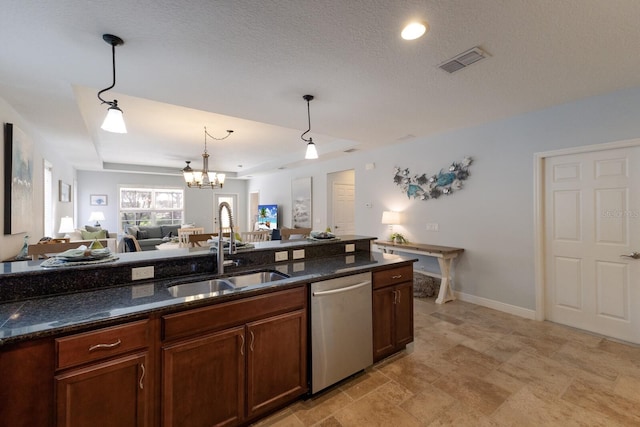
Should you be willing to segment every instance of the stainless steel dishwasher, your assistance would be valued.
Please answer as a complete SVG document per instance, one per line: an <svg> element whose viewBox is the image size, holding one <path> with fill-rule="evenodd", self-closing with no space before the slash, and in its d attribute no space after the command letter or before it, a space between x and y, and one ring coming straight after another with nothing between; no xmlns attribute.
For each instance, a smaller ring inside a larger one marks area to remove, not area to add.
<svg viewBox="0 0 640 427"><path fill-rule="evenodd" d="M311 284L311 335L312 377L311 390L313 394L373 364L372 323L372 296L371 273L361 273L354 275L318 282Z"/></svg>

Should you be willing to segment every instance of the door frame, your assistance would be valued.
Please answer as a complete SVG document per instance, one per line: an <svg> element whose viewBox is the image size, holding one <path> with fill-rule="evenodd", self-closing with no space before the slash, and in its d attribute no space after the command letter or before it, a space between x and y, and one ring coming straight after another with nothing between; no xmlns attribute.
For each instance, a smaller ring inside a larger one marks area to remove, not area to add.
<svg viewBox="0 0 640 427"><path fill-rule="evenodd" d="M577 154L640 146L640 138L568 148L537 153L534 154L534 226L534 264L535 298L536 303L535 316L535 320L541 321L545 320L545 291L546 287L545 278L545 255L545 205L544 201L545 193L545 174L544 165L547 158L565 155Z"/></svg>

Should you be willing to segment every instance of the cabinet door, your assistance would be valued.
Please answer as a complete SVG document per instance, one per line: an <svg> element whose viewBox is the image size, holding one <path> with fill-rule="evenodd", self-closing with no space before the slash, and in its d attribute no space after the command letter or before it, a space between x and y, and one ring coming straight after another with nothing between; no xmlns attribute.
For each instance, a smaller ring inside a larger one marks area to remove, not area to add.
<svg viewBox="0 0 640 427"><path fill-rule="evenodd" d="M246 344L243 327L236 327L195 339L180 342L162 347L163 373L162 389L163 415L163 426L180 426L207 427L217 425L237 425L242 419L244 401L245 361Z"/></svg>
<svg viewBox="0 0 640 427"><path fill-rule="evenodd" d="M307 341L306 310L292 312L247 324L248 356L247 372L248 376L247 386L248 416L252 417L265 412L289 401L306 392L307 388L306 359Z"/></svg>
<svg viewBox="0 0 640 427"><path fill-rule="evenodd" d="M395 306L395 344L397 349L400 350L413 341L413 286L412 282L408 282L394 286L394 289L396 293Z"/></svg>
<svg viewBox="0 0 640 427"><path fill-rule="evenodd" d="M72 427L95 426L114 427L147 426L148 400L148 390L147 386L149 375L146 371L148 354L145 352L93 365L81 369L77 369L55 377L55 382L57 398L57 426Z"/></svg>
<svg viewBox="0 0 640 427"><path fill-rule="evenodd" d="M395 297L393 286L374 290L372 295L373 313L373 356L375 362L393 353L395 349L394 305Z"/></svg>

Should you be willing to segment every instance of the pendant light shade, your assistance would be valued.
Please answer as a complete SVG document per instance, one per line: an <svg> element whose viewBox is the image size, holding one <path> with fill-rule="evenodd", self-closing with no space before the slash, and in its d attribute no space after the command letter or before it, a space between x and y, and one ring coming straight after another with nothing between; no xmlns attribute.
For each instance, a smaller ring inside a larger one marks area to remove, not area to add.
<svg viewBox="0 0 640 427"><path fill-rule="evenodd" d="M309 102L314 99L314 95L304 95L303 98L307 103L308 119L308 129L301 135L301 139L307 143L307 147L305 157L305 159L318 159L318 155L316 147L311 137L307 139L304 138L304 135L311 131L310 116L310 111Z"/></svg>
<svg viewBox="0 0 640 427"><path fill-rule="evenodd" d="M126 125L123 118L123 114L121 109L117 105L117 100L114 100L112 106L108 108L106 117L103 122L101 127L103 130L115 133L127 133Z"/></svg>
<svg viewBox="0 0 640 427"><path fill-rule="evenodd" d="M305 157L305 159L318 159L318 155L317 150L315 145L310 138L308 143L307 146Z"/></svg>
<svg viewBox="0 0 640 427"><path fill-rule="evenodd" d="M101 94L113 88L116 83L115 49L115 47L124 43L122 39L117 36L109 34L103 34L103 40L112 46L112 61L113 81L112 85L98 92L97 97L104 104L109 104L107 115L104 120L101 127L103 130L116 133L127 133L122 111L118 106L117 100L109 101L102 98Z"/></svg>

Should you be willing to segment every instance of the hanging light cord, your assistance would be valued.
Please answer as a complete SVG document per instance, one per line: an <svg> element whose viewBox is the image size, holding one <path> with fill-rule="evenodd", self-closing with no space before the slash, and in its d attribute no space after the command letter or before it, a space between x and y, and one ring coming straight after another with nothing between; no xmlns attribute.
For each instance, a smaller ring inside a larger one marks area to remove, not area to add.
<svg viewBox="0 0 640 427"><path fill-rule="evenodd" d="M97 96L102 103L110 104L108 105L117 107L117 100L111 101L107 101L103 99L100 95L105 92L115 87L116 81L116 76L115 53L115 49L116 45L123 44L123 40L115 36L104 34L103 39L112 46L112 61L113 81L112 85L98 92Z"/></svg>
<svg viewBox="0 0 640 427"><path fill-rule="evenodd" d="M304 135L311 131L310 116L310 110L309 103L311 99L312 101L314 97L311 95L306 95L302 97L307 101L308 113L308 130L303 133L302 132L301 138L303 141L312 143L312 137L308 137L310 138L305 140Z"/></svg>

